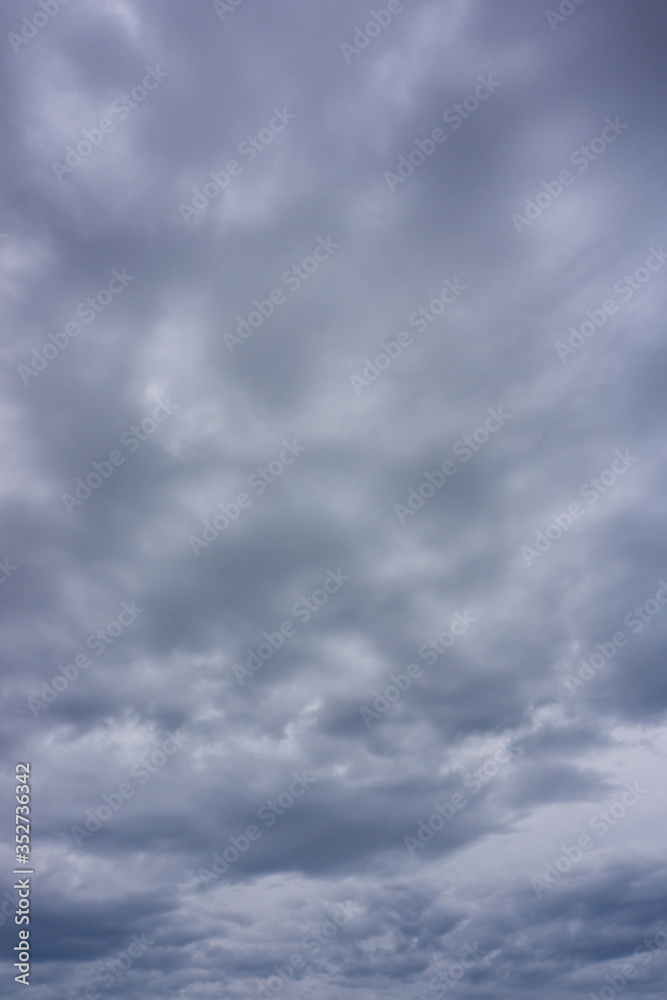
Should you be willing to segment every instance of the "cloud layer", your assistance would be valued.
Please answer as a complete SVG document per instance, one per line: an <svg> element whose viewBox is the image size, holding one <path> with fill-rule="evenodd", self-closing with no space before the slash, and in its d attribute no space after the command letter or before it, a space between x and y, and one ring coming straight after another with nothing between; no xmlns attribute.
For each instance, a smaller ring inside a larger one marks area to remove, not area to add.
<svg viewBox="0 0 667 1000"><path fill-rule="evenodd" d="M0 936L7 995L15 995L14 762L31 761L32 883L30 934L33 999L392 998L451 996L489 1000L660 997L667 952L664 903L665 603L664 275L664 12L654 3L455 0L265 4L50 0L2 9L4 160L0 252L3 322L3 727L6 840Z"/></svg>

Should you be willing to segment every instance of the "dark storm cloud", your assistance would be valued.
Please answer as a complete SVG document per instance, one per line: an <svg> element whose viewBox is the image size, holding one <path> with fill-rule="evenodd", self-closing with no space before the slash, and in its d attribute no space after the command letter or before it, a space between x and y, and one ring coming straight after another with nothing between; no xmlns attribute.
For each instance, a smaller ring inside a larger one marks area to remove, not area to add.
<svg viewBox="0 0 667 1000"><path fill-rule="evenodd" d="M108 0L86 5L45 0L41 7L2 7L4 166L2 178L3 540L0 589L4 634L3 786L12 805L13 761L33 761L32 987L36 997L309 996L473 997L654 996L663 980L664 685L664 398L662 368L664 148L657 129L664 88L664 15L651 3L494 4L488 0L354 4L161 3ZM8 983L15 935L11 852L6 851L0 934Z"/></svg>

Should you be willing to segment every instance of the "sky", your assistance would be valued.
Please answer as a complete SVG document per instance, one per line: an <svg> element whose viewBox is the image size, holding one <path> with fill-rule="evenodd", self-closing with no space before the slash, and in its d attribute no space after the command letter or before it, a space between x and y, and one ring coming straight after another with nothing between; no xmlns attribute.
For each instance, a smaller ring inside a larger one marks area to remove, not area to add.
<svg viewBox="0 0 667 1000"><path fill-rule="evenodd" d="M0 595L3 628L0 913L2 996L48 1000L415 1000L442 996L459 1000L642 1000L664 996L667 947L665 824L667 558L665 492L665 35L667 10L645 0L380 0L374 5L346 0L160 0L13 0L0 10L3 101L0 245L2 464Z"/></svg>

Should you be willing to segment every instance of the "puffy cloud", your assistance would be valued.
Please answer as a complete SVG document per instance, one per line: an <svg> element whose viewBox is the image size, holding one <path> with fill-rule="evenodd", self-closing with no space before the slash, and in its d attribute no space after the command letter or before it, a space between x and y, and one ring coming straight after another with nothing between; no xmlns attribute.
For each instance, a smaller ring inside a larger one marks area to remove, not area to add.
<svg viewBox="0 0 667 1000"><path fill-rule="evenodd" d="M664 88L663 13L624 4L497 5L490 0L395 1L364 12L352 3L149 5L127 0L77 6L48 1L28 13L3 8L7 88L0 272L3 291L3 545L0 574L5 645L3 692L4 788L13 789L13 761L32 762L31 982L39 1000L72 997L349 996L571 997L655 991L661 978L666 685L660 652L665 633L664 398L661 376L663 146L656 134L658 96ZM12 884L6 875L0 914L6 976L16 938Z"/></svg>

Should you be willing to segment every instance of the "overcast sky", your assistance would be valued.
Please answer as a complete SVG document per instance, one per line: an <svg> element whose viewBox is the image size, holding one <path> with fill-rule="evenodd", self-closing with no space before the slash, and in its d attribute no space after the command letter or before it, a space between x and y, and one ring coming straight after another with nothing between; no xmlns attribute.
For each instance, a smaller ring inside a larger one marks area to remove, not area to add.
<svg viewBox="0 0 667 1000"><path fill-rule="evenodd" d="M667 545L665 537L665 34L667 11L643 0L401 0L217 0L12 0L1 7L3 156L0 256L2 327L2 531L0 601L3 616L1 917L3 996L24 995L14 979L14 764L31 761L31 995L34 1000L377 1000L446 996L466 1000L638 999L664 997L667 962L665 827Z"/></svg>

